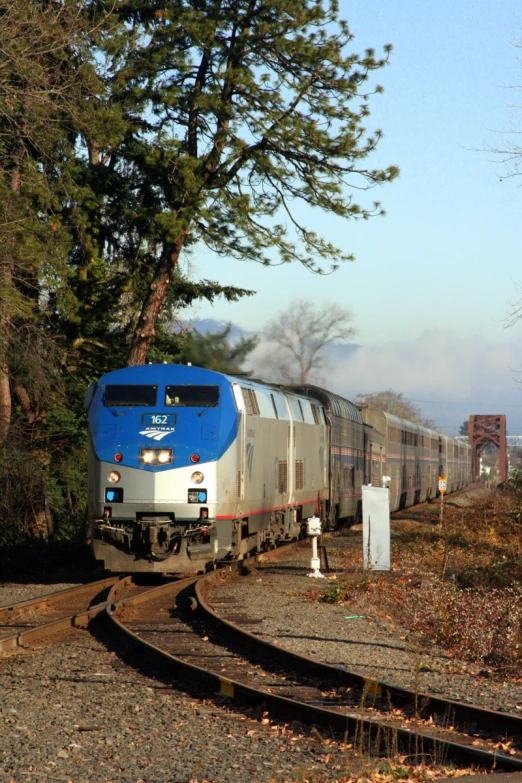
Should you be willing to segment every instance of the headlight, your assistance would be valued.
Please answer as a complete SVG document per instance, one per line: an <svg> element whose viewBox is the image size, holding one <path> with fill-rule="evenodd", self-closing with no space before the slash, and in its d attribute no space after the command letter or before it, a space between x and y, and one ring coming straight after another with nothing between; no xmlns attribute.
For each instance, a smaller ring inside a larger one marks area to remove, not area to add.
<svg viewBox="0 0 522 783"><path fill-rule="evenodd" d="M111 471L108 475L108 481L115 483L119 482L121 478L121 475L116 471Z"/></svg>
<svg viewBox="0 0 522 783"><path fill-rule="evenodd" d="M144 448L140 450L140 463L152 466L171 464L173 460L173 449L150 449Z"/></svg>
<svg viewBox="0 0 522 783"><path fill-rule="evenodd" d="M191 481L196 484L200 484L203 482L204 478L204 474L199 471L195 471L191 476Z"/></svg>

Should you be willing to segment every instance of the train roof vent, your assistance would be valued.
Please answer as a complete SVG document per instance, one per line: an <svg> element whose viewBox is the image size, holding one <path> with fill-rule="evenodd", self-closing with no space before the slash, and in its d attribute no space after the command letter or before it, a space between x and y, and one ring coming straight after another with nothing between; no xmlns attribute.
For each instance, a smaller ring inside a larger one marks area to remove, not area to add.
<svg viewBox="0 0 522 783"><path fill-rule="evenodd" d="M255 390L245 387L241 387L242 389L245 405L246 413L251 415L260 416L260 410Z"/></svg>
<svg viewBox="0 0 522 783"><path fill-rule="evenodd" d="M359 423L363 423L362 415L357 406L348 400L340 396L316 386L305 385L303 386L291 386L285 388L298 394L315 399L322 403L325 409L335 415Z"/></svg>

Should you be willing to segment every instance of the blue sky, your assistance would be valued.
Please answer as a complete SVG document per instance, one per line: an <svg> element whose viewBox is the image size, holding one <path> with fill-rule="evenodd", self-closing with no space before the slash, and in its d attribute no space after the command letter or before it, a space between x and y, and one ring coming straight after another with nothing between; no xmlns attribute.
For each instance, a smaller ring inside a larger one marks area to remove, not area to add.
<svg viewBox="0 0 522 783"><path fill-rule="evenodd" d="M253 264L217 259L202 249L191 258L193 275L257 290L257 296L232 305L222 303L198 308L194 316L231 321L246 329L259 330L295 297L327 303L332 300L353 310L358 343L363 346L367 360L332 368L326 384L346 395L379 390L390 386L412 398L434 402L420 407L447 429L471 413L506 412L512 432L522 432L522 397L515 370L522 366L522 322L507 330L504 321L517 294L514 283L522 281L522 180L503 177L504 169L485 149L505 144L504 130L522 127L521 92L508 87L522 83L522 50L515 45L522 36L522 4L509 0L437 0L356 0L341 0L341 15L348 21L355 36L353 47L358 52L371 45L378 51L388 42L394 46L390 65L377 75L386 92L371 99L367 129L380 127L385 135L376 154L368 161L372 166L399 165L402 174L396 182L367 194L368 202L379 197L388 215L365 222L344 222L317 214L315 226L356 259L331 276L320 278L295 265L266 269ZM412 366L412 356L421 356Z"/></svg>

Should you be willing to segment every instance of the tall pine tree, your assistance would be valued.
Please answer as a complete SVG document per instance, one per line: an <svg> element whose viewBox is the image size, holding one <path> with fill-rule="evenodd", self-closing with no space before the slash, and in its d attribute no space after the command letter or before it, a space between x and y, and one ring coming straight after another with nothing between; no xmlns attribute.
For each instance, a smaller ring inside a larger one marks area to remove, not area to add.
<svg viewBox="0 0 522 783"><path fill-rule="evenodd" d="M180 254L202 241L216 253L264 263L299 261L314 271L352 257L307 227L308 213L300 219L296 206L318 207L343 219L364 218L383 212L377 202L366 207L352 200L352 188L365 189L391 181L398 174L396 167L372 169L364 162L379 142L381 133L367 134L363 124L368 114L368 77L387 63L389 46L380 58L371 49L360 55L351 52L352 36L347 24L340 20L336 0L123 0L117 5L118 29L104 45L104 61L112 100L125 107L133 126L115 157L115 168L122 171L135 199L134 224L140 241L132 257L134 302L141 298L141 311L134 325L128 361L129 365L144 363L164 307L175 304Z"/></svg>

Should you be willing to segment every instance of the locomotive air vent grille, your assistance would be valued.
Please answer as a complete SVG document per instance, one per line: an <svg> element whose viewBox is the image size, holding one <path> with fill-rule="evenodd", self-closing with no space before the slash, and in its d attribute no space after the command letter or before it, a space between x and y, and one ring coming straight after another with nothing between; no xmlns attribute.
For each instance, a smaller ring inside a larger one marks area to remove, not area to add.
<svg viewBox="0 0 522 783"><path fill-rule="evenodd" d="M260 416L260 409L258 404L257 397L255 390L244 387L241 387L242 389L246 412L247 414L252 415Z"/></svg>
<svg viewBox="0 0 522 783"><path fill-rule="evenodd" d="M278 490L279 494L285 494L288 490L288 464L286 460L284 461L279 461L278 466Z"/></svg>
<svg viewBox="0 0 522 783"><path fill-rule="evenodd" d="M302 490L304 487L304 460L296 460L295 465L295 490Z"/></svg>
<svg viewBox="0 0 522 783"><path fill-rule="evenodd" d="M241 494L242 484L242 476L241 471L238 471L237 476L237 497L240 498L242 493Z"/></svg>

